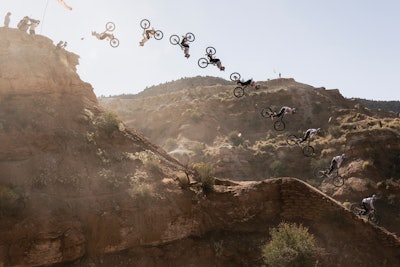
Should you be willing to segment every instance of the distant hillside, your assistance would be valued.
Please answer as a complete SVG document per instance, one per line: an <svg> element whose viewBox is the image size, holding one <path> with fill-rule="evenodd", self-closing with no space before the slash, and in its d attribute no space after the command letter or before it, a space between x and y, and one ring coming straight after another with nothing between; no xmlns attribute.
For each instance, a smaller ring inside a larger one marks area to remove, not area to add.
<svg viewBox="0 0 400 267"><path fill-rule="evenodd" d="M165 90L163 94L124 99L118 97L102 98L99 101L102 106L117 113L127 125L141 131L151 140L183 163L209 162L213 165L216 177L238 180L262 180L268 177L297 177L342 201L357 201L364 196L374 193L382 194L386 201L379 201L384 205L378 209L388 210L394 207L399 208L400 190L399 175L400 157L400 120L394 112L367 108L358 100L344 98L337 89L318 88L289 79L275 79L266 81L259 81L261 89L246 88L247 95L240 98L234 97L233 92L236 85L231 82L225 85L217 84L209 86L186 87L179 90ZM341 168L341 174L346 180L345 186L337 189L330 182L315 178L314 171L317 167L328 167L332 157L344 153L349 156ZM303 157L300 146L289 146L286 141L288 135L293 134L301 137L308 128L322 128L322 133L310 143L316 149L312 157ZM283 131L276 131L273 127L274 121L261 115L262 108L269 107L276 112L284 105L297 108L296 114L283 117L286 127ZM390 217L385 215L385 227L400 233L400 225L394 222L400 220L400 216ZM178 88L182 83L170 83L169 88ZM210 78L206 77L204 82Z"/></svg>
<svg viewBox="0 0 400 267"><path fill-rule="evenodd" d="M400 101L381 101L371 100L361 99L357 98L357 100L365 106L371 109L380 109L390 111L397 113L400 113Z"/></svg>
<svg viewBox="0 0 400 267"><path fill-rule="evenodd" d="M137 94L125 94L121 95L113 96L114 97L122 99L129 99L141 97L145 97L156 96L161 94L170 93L182 90L189 88L204 87L206 86L223 85L231 84L232 82L226 80L221 78L209 76L195 76L197 77L184 78L174 81L166 82L161 84L148 87L141 92Z"/></svg>

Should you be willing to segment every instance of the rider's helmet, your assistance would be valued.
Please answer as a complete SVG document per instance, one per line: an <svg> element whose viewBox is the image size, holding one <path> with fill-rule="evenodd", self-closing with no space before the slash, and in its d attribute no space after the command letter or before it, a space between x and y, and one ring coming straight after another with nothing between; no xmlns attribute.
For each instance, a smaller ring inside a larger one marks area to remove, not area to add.
<svg viewBox="0 0 400 267"><path fill-rule="evenodd" d="M374 193L372 196L373 199L376 199L377 197Z"/></svg>
<svg viewBox="0 0 400 267"><path fill-rule="evenodd" d="M342 156L342 158L346 158L346 154L344 153L340 156Z"/></svg>
<svg viewBox="0 0 400 267"><path fill-rule="evenodd" d="M292 113L296 113L296 108L292 108Z"/></svg>
<svg viewBox="0 0 400 267"><path fill-rule="evenodd" d="M321 131L321 128L318 128L316 129L318 133Z"/></svg>

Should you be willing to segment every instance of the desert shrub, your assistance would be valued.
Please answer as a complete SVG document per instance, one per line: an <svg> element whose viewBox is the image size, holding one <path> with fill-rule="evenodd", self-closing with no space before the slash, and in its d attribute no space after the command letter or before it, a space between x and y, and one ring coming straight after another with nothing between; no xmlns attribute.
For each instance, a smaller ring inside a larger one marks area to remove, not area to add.
<svg viewBox="0 0 400 267"><path fill-rule="evenodd" d="M162 171L160 163L160 161L155 159L151 159L144 162L145 169L154 174L161 173Z"/></svg>
<svg viewBox="0 0 400 267"><path fill-rule="evenodd" d="M336 148L332 147L327 147L329 148L325 148L321 150L321 157L327 157L328 155L332 155L336 150Z"/></svg>
<svg viewBox="0 0 400 267"><path fill-rule="evenodd" d="M316 259L318 251L317 249L315 240L313 235L309 233L307 228L295 223L286 223L284 222L279 224L277 228L270 229L271 241L262 247L262 256L265 263L269 266L283 267L288 266L298 267L311 266L315 266Z"/></svg>
<svg viewBox="0 0 400 267"><path fill-rule="evenodd" d="M332 135L334 138L338 138L342 136L343 134L343 132L339 126L333 126L329 128L329 132L331 136Z"/></svg>
<svg viewBox="0 0 400 267"><path fill-rule="evenodd" d="M200 156L204 156L204 151L205 145L202 143L197 143L192 147L193 153L194 151L195 156L202 157Z"/></svg>
<svg viewBox="0 0 400 267"><path fill-rule="evenodd" d="M13 216L18 214L25 206L25 199L11 187L10 186L0 185L0 218L4 216Z"/></svg>
<svg viewBox="0 0 400 267"><path fill-rule="evenodd" d="M201 183L202 190L204 194L206 194L213 191L215 182L215 179L213 170L212 166L208 163L200 162L202 163L197 163L193 164L193 168L196 173L197 178L198 178Z"/></svg>
<svg viewBox="0 0 400 267"><path fill-rule="evenodd" d="M176 139L172 138L168 138L165 142L164 147L167 151L170 151L176 148L177 148L178 144Z"/></svg>
<svg viewBox="0 0 400 267"><path fill-rule="evenodd" d="M202 121L203 117L203 115L201 113L197 112L193 112L190 117L191 119L194 123L198 123Z"/></svg>
<svg viewBox="0 0 400 267"><path fill-rule="evenodd" d="M109 111L103 113L98 122L99 128L102 129L110 138L119 128L119 120L117 114L113 112Z"/></svg>
<svg viewBox="0 0 400 267"><path fill-rule="evenodd" d="M238 146L244 143L244 140L240 133L236 131L232 131L228 136L229 141L235 146Z"/></svg>
<svg viewBox="0 0 400 267"><path fill-rule="evenodd" d="M153 188L151 184L143 183L138 183L132 190L134 194L137 198L146 199L152 198L151 197L153 192Z"/></svg>
<svg viewBox="0 0 400 267"><path fill-rule="evenodd" d="M368 161L364 161L362 164L362 170L366 170L366 169L371 167L373 165Z"/></svg>

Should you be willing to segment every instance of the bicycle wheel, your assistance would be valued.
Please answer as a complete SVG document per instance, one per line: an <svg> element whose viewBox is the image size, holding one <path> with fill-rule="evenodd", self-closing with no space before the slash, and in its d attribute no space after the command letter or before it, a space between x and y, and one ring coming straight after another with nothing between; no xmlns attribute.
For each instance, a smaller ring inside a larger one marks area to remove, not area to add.
<svg viewBox="0 0 400 267"><path fill-rule="evenodd" d="M207 59L205 58L200 58L198 61L198 63L199 67L204 68L206 68L207 67L209 63Z"/></svg>
<svg viewBox="0 0 400 267"><path fill-rule="evenodd" d="M296 135L289 135L286 140L286 141L289 145L293 145L297 144L297 143L299 139Z"/></svg>
<svg viewBox="0 0 400 267"><path fill-rule="evenodd" d="M119 46L119 40L116 38L114 38L110 40L110 45L114 48L115 48Z"/></svg>
<svg viewBox="0 0 400 267"><path fill-rule="evenodd" d="M141 20L140 24L141 28L146 29L148 29L150 27L150 23L149 20L145 19Z"/></svg>
<svg viewBox="0 0 400 267"><path fill-rule="evenodd" d="M113 31L115 28L115 24L112 22L107 22L106 25L106 30L109 31Z"/></svg>
<svg viewBox="0 0 400 267"><path fill-rule="evenodd" d="M169 39L169 40L172 45L176 45L179 44L180 40L179 36L174 34L175 35L171 35Z"/></svg>
<svg viewBox="0 0 400 267"><path fill-rule="evenodd" d="M375 212L373 211L369 213L368 216L368 220L373 223L376 224L378 224L380 220L379 215Z"/></svg>
<svg viewBox="0 0 400 267"><path fill-rule="evenodd" d="M303 155L307 157L308 157L312 156L314 152L314 148L312 146L308 145L306 147L305 145L302 149Z"/></svg>
<svg viewBox="0 0 400 267"><path fill-rule="evenodd" d="M262 109L261 114L264 118L271 118L271 117L274 113L270 107L265 107L267 108Z"/></svg>
<svg viewBox="0 0 400 267"><path fill-rule="evenodd" d="M238 72L233 72L230 76L231 81L237 82L236 81L240 80L241 76Z"/></svg>
<svg viewBox="0 0 400 267"><path fill-rule="evenodd" d="M241 87L236 87L233 92L235 97L239 98L243 96L244 94L244 89Z"/></svg>
<svg viewBox="0 0 400 267"><path fill-rule="evenodd" d="M156 30L154 37L156 40L161 40L163 37L163 32L160 30Z"/></svg>
<svg viewBox="0 0 400 267"><path fill-rule="evenodd" d="M282 120L278 120L276 121L275 121L274 125L274 129L277 131L283 131L285 128L285 124Z"/></svg>
<svg viewBox="0 0 400 267"><path fill-rule="evenodd" d="M189 32L187 33L186 33L185 37L186 35L186 37L189 42L193 42L195 39L195 35L193 33Z"/></svg>
<svg viewBox="0 0 400 267"><path fill-rule="evenodd" d="M344 184L344 178L340 176L336 176L334 177L333 177L332 181L334 186L339 187L343 186Z"/></svg>
<svg viewBox="0 0 400 267"><path fill-rule="evenodd" d="M216 49L213 47L207 47L206 49L206 53L213 55L216 53Z"/></svg>

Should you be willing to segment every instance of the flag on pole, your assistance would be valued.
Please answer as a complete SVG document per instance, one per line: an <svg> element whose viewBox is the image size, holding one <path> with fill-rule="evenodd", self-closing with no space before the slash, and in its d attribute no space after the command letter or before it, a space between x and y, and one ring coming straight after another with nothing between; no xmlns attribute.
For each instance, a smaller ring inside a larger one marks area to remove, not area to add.
<svg viewBox="0 0 400 267"><path fill-rule="evenodd" d="M65 2L64 0L56 0L66 8L69 10L73 10L71 9L73 8L66 3Z"/></svg>

